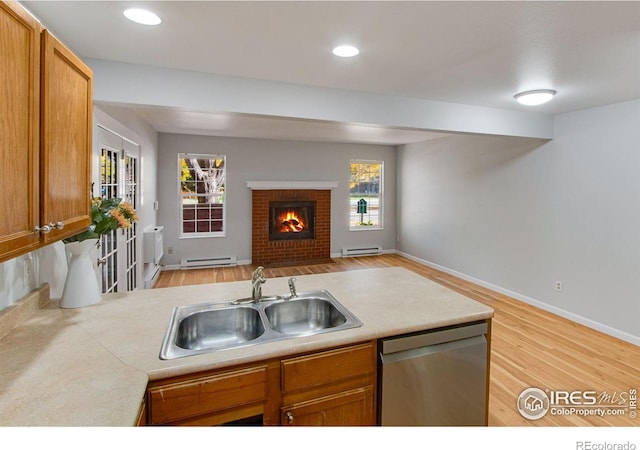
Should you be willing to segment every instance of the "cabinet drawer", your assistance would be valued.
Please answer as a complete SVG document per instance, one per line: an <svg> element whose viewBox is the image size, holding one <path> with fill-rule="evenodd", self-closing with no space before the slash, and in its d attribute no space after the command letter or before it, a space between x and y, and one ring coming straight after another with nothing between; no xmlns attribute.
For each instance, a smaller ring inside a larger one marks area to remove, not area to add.
<svg viewBox="0 0 640 450"><path fill-rule="evenodd" d="M204 414L254 403L264 402L267 396L267 365L224 372L190 380L153 386L148 389L150 424L160 424L175 421Z"/></svg>
<svg viewBox="0 0 640 450"><path fill-rule="evenodd" d="M311 389L318 386L339 382L351 378L375 373L375 350L373 344L369 342L364 344L283 360L281 364L282 372L282 393L300 390Z"/></svg>

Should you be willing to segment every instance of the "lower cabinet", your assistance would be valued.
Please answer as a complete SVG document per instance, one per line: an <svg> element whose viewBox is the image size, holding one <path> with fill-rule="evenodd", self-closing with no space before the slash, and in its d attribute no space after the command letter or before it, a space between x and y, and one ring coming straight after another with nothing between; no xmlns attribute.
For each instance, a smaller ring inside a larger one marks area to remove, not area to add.
<svg viewBox="0 0 640 450"><path fill-rule="evenodd" d="M281 424L289 426L344 426L375 425L373 387L369 387L356 389L288 406L282 409Z"/></svg>
<svg viewBox="0 0 640 450"><path fill-rule="evenodd" d="M252 424L275 425L375 425L376 411L375 402L376 354L374 342L359 344L277 360L270 360L252 364L150 382L146 395L147 425L195 425L199 426L233 424L247 425Z"/></svg>
<svg viewBox="0 0 640 450"><path fill-rule="evenodd" d="M376 371L376 358L375 345L370 342L362 344L340 348L283 360L281 364L281 379L282 392L281 425L325 425L330 426L351 425L375 425L376 419L375 397Z"/></svg>
<svg viewBox="0 0 640 450"><path fill-rule="evenodd" d="M191 375L167 380L151 382L147 390L148 420L149 425L219 425L261 416L264 423L277 423L277 404L275 414L269 414L269 407L276 392L269 387L274 384L272 371L279 367L272 362L252 366Z"/></svg>

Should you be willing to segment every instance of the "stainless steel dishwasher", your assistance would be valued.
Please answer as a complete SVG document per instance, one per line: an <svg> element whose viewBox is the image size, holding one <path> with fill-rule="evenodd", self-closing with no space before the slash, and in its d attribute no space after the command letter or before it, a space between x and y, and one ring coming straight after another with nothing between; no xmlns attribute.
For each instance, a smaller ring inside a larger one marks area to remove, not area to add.
<svg viewBox="0 0 640 450"><path fill-rule="evenodd" d="M398 336L381 340L379 351L380 376L379 387L379 423L384 426L463 426L486 425L487 371L487 342L485 337L488 327L486 322L475 322L461 326L442 328L427 332Z"/></svg>

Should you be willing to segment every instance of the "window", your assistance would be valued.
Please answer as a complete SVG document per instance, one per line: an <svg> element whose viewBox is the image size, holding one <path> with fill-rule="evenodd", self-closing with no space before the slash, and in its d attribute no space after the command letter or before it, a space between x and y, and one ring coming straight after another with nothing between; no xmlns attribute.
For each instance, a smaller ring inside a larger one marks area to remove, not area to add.
<svg viewBox="0 0 640 450"><path fill-rule="evenodd" d="M350 230L378 229L382 229L382 212L383 176L383 161L373 161L351 160L350 165Z"/></svg>
<svg viewBox="0 0 640 450"><path fill-rule="evenodd" d="M226 158L221 155L209 155L180 153L178 157L178 175L180 195L179 203L180 219L181 226L180 237L212 237L225 235L225 216Z"/></svg>

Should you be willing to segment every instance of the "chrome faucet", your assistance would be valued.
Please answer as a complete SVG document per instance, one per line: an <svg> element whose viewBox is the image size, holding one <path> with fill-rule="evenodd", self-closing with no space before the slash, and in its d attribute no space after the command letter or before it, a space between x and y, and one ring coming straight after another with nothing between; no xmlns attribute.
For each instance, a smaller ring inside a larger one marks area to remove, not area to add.
<svg viewBox="0 0 640 450"><path fill-rule="evenodd" d="M289 278L288 282L289 290L290 290L291 298L297 297L297 293L295 283L296 279L294 278Z"/></svg>
<svg viewBox="0 0 640 450"><path fill-rule="evenodd" d="M262 285L267 281L263 274L264 267L260 266L253 271L252 276L252 300L255 302L259 302L262 296Z"/></svg>

